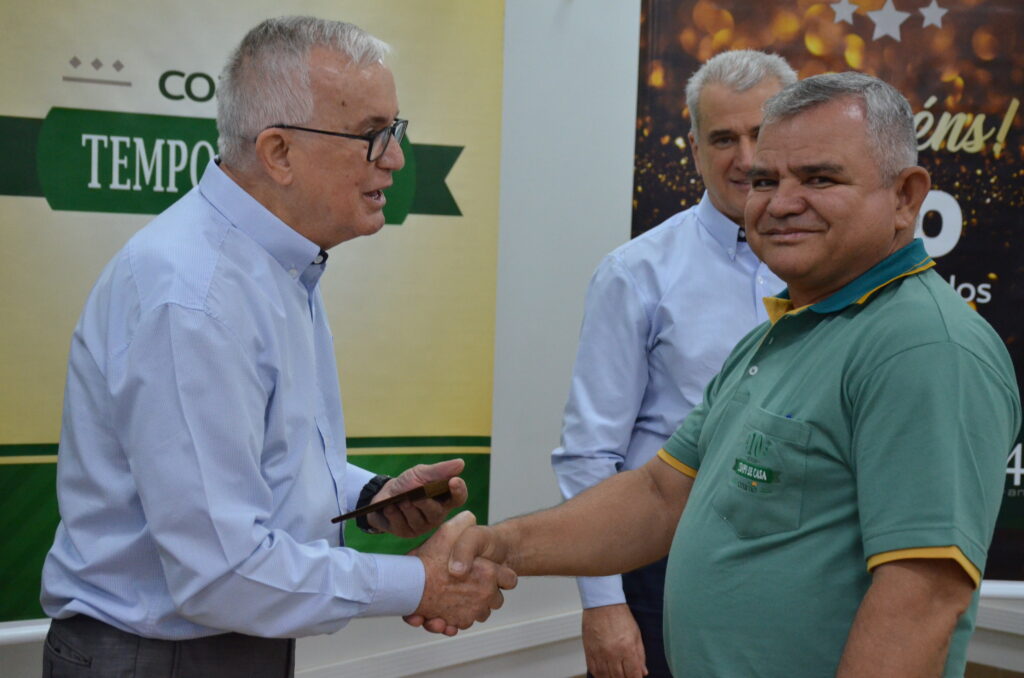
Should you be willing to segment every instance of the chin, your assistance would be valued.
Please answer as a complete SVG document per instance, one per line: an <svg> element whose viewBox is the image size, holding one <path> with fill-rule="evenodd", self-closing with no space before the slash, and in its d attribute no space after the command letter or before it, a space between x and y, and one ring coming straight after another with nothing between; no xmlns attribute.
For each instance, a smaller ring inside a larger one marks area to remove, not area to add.
<svg viewBox="0 0 1024 678"><path fill-rule="evenodd" d="M382 229L386 220L382 210L378 210L364 215L352 225L352 232L357 236L373 235Z"/></svg>

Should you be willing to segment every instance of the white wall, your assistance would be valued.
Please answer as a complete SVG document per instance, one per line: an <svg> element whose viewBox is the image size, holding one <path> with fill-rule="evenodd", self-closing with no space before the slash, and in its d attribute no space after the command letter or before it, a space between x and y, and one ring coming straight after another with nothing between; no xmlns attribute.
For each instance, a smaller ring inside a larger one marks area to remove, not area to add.
<svg viewBox="0 0 1024 678"><path fill-rule="evenodd" d="M629 237L640 0L506 0L499 260L491 494L491 518L495 520L558 503L559 497L549 463L549 451L558 444L560 417L568 387L586 285L599 257ZM308 678L359 675L371 677L424 675L552 678L582 674L585 670L579 642L579 603L574 583L566 579L523 580L491 620L452 639L434 637L392 619L357 620L336 635L300 640L297 673ZM40 640L0 646L0 671L5 678L38 677L41 664Z"/></svg>

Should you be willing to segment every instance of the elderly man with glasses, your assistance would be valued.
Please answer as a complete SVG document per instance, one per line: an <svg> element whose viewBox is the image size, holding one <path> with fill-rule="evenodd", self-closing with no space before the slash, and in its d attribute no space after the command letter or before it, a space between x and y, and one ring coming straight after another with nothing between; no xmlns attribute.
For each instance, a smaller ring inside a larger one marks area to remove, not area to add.
<svg viewBox="0 0 1024 678"><path fill-rule="evenodd" d="M508 569L481 561L478 576L465 583L448 575L447 560L453 538L473 520L468 512L452 519L413 556L366 555L344 547L342 530L330 519L338 514L430 483L441 487L439 497L401 501L359 520L363 530L414 537L435 527L467 497L460 459L411 469L391 480L348 464L334 350L319 286L331 247L382 228L385 191L404 162L401 142L407 122L400 119L393 76L382 60L388 47L352 24L301 17L268 20L251 30L231 56L221 78L218 103L219 159L210 164L196 187L133 237L106 267L87 301L72 339L58 465L58 491L61 521L43 569L42 605L53 621L44 652L44 676L86 676L288 676L294 673L294 637L336 631L354 617L420 614L445 620L449 634L487 617L516 579Z"/></svg>

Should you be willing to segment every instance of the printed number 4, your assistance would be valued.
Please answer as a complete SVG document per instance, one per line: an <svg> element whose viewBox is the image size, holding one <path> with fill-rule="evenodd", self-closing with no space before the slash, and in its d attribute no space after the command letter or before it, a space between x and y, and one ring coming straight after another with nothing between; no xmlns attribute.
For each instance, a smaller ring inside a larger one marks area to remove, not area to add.
<svg viewBox="0 0 1024 678"><path fill-rule="evenodd" d="M1022 460L1022 444L1017 444L1010 453L1007 464L1007 474L1013 476L1013 485L1018 488L1021 485L1024 474L1024 460Z"/></svg>

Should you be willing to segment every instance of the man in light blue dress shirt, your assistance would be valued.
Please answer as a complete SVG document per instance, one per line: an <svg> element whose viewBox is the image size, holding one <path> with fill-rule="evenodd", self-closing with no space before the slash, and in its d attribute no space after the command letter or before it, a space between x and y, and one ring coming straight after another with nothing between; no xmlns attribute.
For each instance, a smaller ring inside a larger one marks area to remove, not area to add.
<svg viewBox="0 0 1024 678"><path fill-rule="evenodd" d="M345 432L332 339L318 285L331 246L381 229L386 190L405 161L400 144L407 122L400 120L393 76L382 60L387 46L351 24L300 16L265 21L248 33L225 67L218 93L219 162L209 164L198 186L135 235L106 267L87 300L71 344L58 465L58 493L61 521L43 568L41 605L53 621L44 652L44 675L137 676L177 675L288 676L294 672L294 637L337 631L353 617L420 614L446 620L449 634L486 618L515 580L511 571L484 562L482 575L467 585L447 575L448 544L473 518L467 512L449 522L413 556L368 555L342 547L342 530L331 517L432 481L448 479L449 499L405 501L366 518L363 529L411 536L429 531L466 498L461 459L412 469L390 480L346 463Z"/></svg>
<svg viewBox="0 0 1024 678"><path fill-rule="evenodd" d="M786 287L753 253L745 241L742 225L750 169L764 102L797 77L782 57L749 50L722 53L708 61L691 77L685 93L693 125L688 139L706 191L699 204L676 215L607 255L596 271L589 287L570 393L564 416L561 443L551 458L563 494L567 499L621 471L638 468L651 459L694 407L701 402L705 385L718 371L735 343L756 325L768 319L761 300ZM583 639L589 673L599 678L643 675L644 666L652 677L670 676L662 642L662 606L665 560L625 575L578 579L583 607Z"/></svg>

